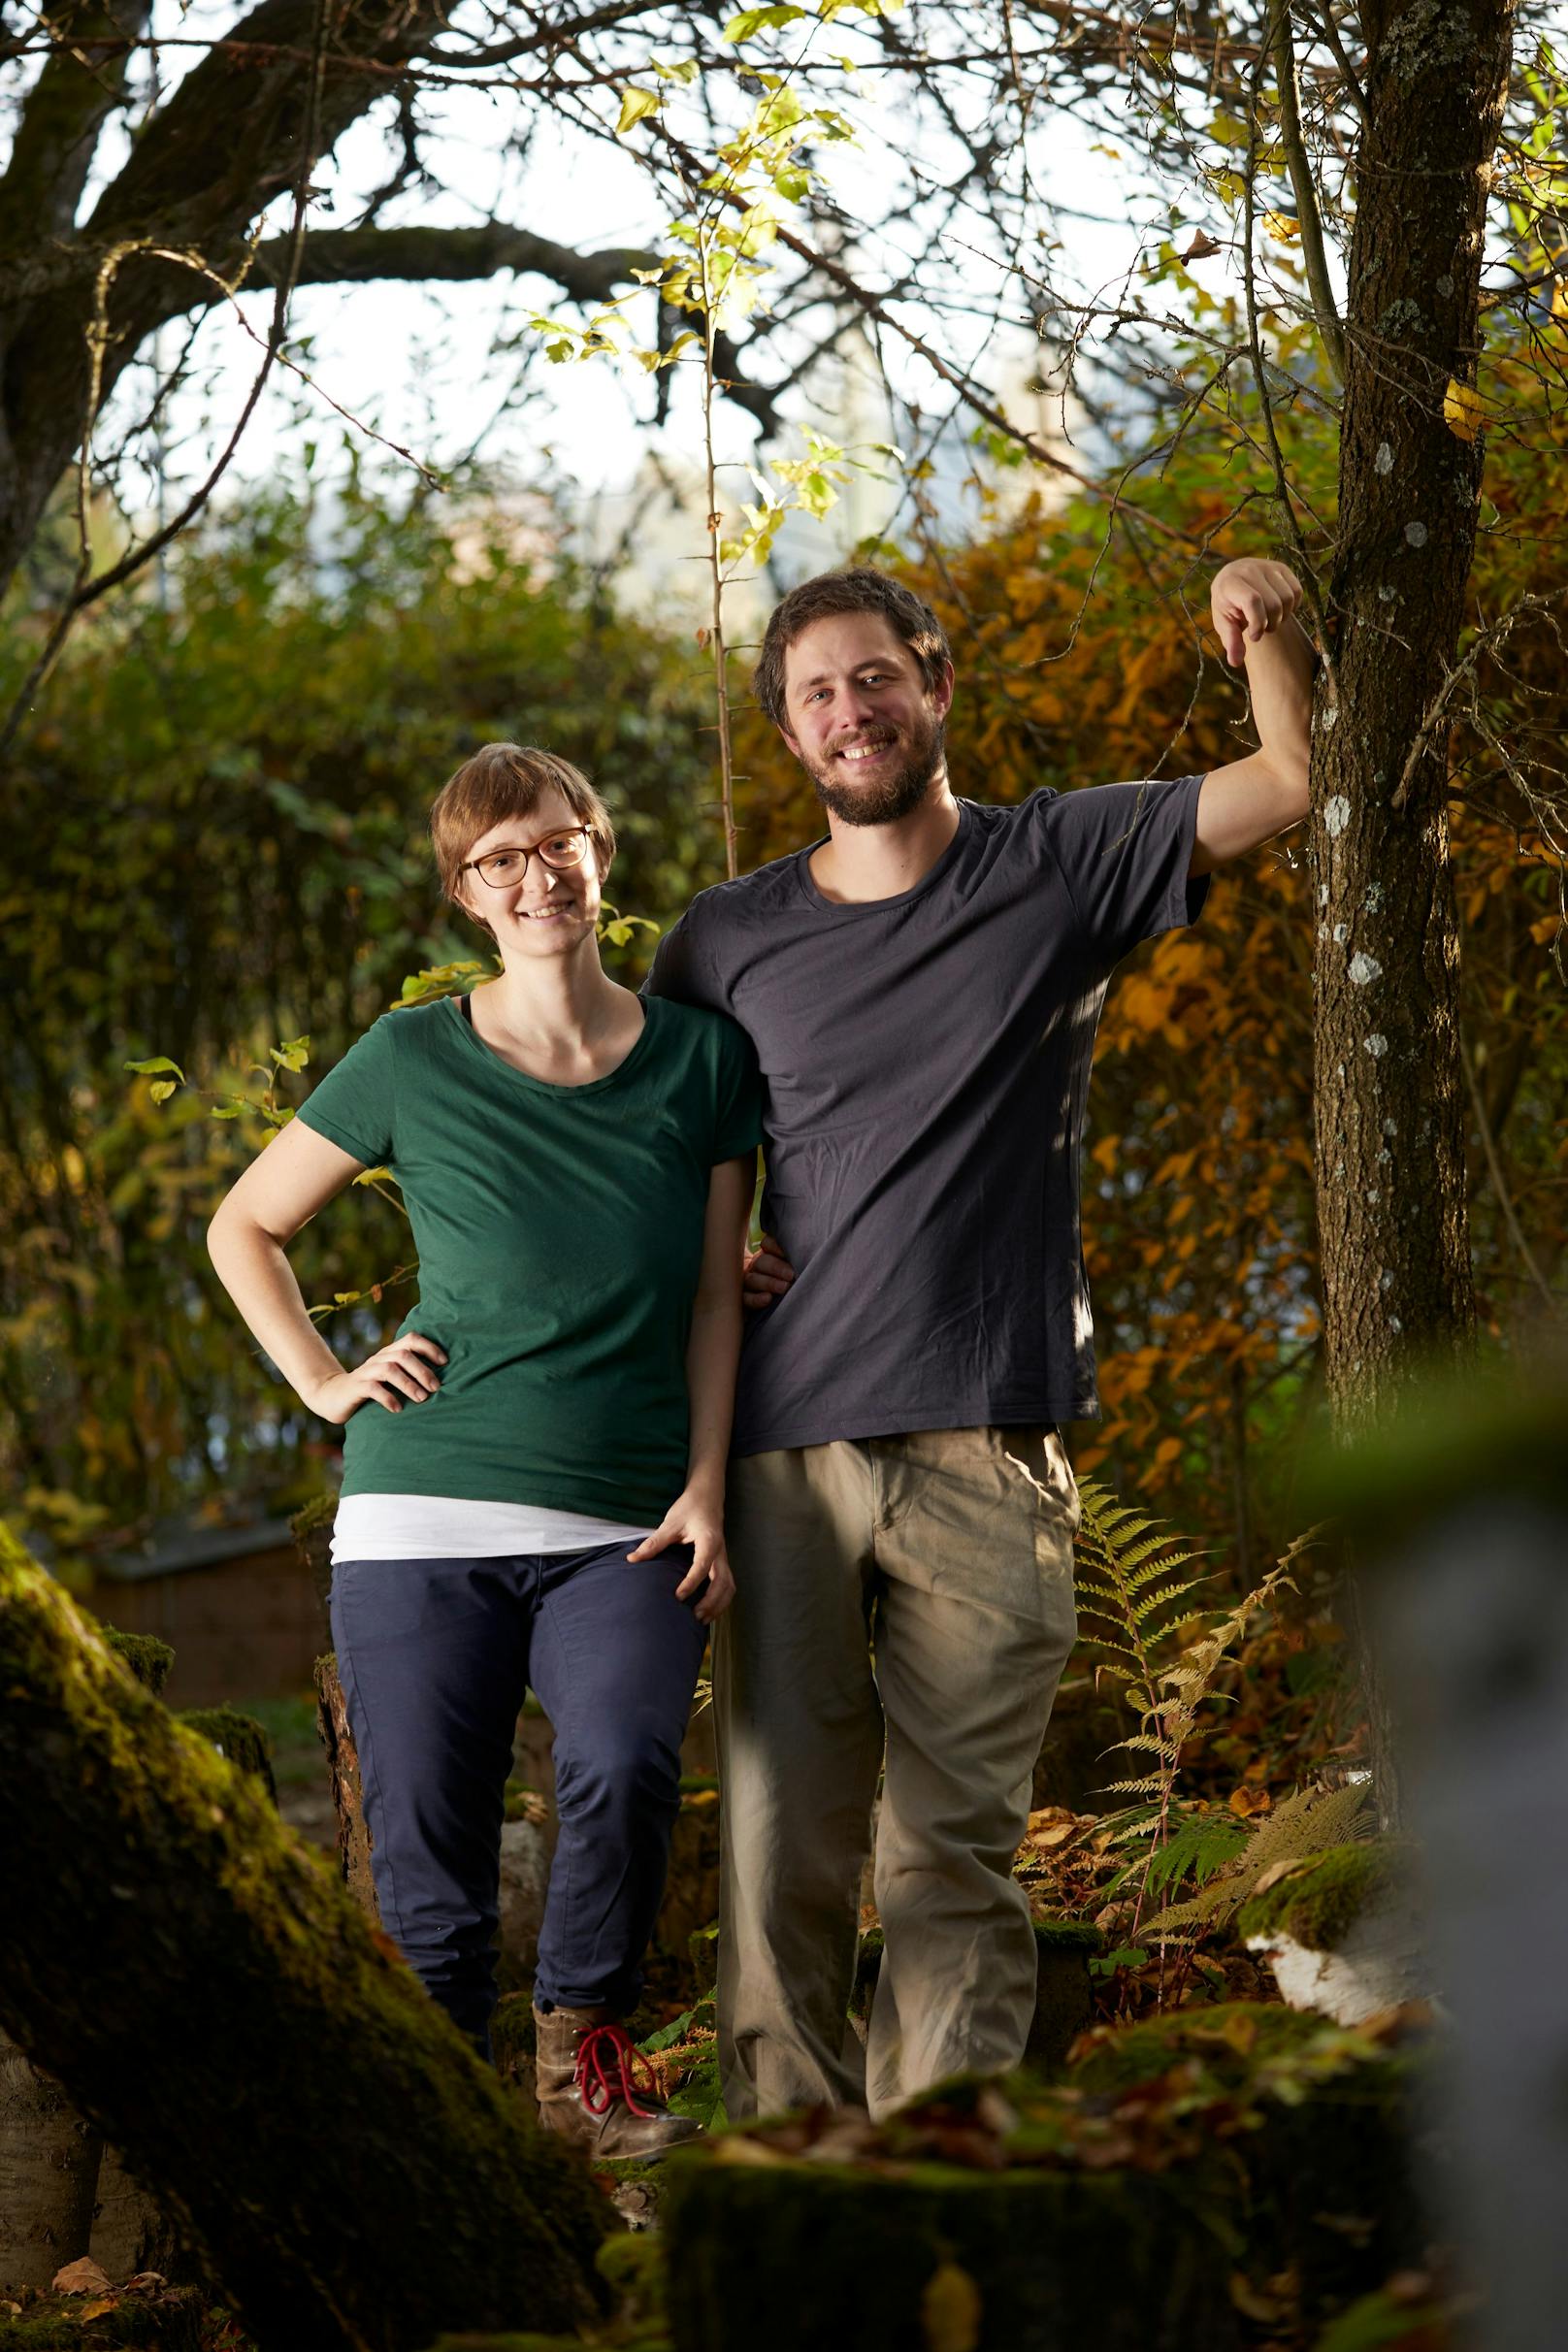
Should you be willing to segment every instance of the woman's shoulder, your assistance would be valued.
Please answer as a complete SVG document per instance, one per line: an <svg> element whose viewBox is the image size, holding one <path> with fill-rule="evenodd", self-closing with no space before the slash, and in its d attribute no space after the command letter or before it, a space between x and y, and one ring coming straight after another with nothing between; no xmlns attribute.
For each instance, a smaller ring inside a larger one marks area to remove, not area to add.
<svg viewBox="0 0 1568 2352"><path fill-rule="evenodd" d="M723 1060L747 1056L752 1050L746 1033L733 1018L723 1012L664 996L651 996L643 998L645 1017L656 1021L661 1037L669 1038L670 1045Z"/></svg>

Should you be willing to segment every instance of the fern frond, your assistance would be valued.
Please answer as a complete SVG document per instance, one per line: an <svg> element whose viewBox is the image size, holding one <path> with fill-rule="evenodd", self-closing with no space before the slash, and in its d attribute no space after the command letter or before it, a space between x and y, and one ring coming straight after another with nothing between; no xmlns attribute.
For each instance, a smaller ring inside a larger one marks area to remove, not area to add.
<svg viewBox="0 0 1568 2352"><path fill-rule="evenodd" d="M1140 1925L1140 1933L1160 1936L1232 1916L1253 1892L1260 1878L1278 1864L1304 1860L1326 1849L1370 1836L1375 1826L1365 1786L1350 1786L1332 1791L1310 1787L1294 1792L1248 1833L1232 1866L1209 1881L1192 1897L1163 1910Z"/></svg>

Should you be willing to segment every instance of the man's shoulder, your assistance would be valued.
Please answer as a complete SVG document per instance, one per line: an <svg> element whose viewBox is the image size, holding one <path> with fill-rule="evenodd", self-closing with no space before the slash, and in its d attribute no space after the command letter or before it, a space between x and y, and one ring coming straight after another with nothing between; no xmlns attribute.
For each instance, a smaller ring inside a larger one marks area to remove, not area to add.
<svg viewBox="0 0 1568 2352"><path fill-rule="evenodd" d="M794 850L748 872L711 886L695 895L682 920L693 929L720 932L736 923L750 923L760 909L800 898L799 867L802 852Z"/></svg>

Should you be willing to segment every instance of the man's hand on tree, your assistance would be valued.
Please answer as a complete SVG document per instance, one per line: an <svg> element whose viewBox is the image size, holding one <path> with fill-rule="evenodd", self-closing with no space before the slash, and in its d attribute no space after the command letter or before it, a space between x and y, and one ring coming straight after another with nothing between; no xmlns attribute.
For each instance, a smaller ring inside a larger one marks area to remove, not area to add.
<svg viewBox="0 0 1568 2352"><path fill-rule="evenodd" d="M795 1279L795 1270L781 1253L774 1237L763 1233L758 1250L745 1254L742 1271L742 1299L744 1308L754 1311L769 1306L790 1288Z"/></svg>
<svg viewBox="0 0 1568 2352"><path fill-rule="evenodd" d="M1278 632L1296 611L1303 594L1297 576L1285 564L1267 559L1249 558L1230 562L1222 567L1211 585L1211 606L1214 625L1228 664L1239 668L1244 662L1246 644Z"/></svg>

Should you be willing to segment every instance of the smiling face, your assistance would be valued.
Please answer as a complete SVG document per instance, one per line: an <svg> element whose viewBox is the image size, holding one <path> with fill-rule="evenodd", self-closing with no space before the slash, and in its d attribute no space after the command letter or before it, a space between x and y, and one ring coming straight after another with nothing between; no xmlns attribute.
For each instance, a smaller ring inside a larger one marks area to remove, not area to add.
<svg viewBox="0 0 1568 2352"><path fill-rule="evenodd" d="M788 646L784 661L785 739L807 770L825 806L843 823L860 826L892 823L917 808L945 768L943 726L954 689L950 666L935 687L928 690L915 653L880 612L833 614L813 622Z"/></svg>
<svg viewBox="0 0 1568 2352"><path fill-rule="evenodd" d="M541 857L531 854L514 879L504 872L500 888L474 870L472 863L459 880L462 902L492 931L504 956L547 957L571 952L595 935L604 875L591 839L580 864L557 871L547 866ZM490 829L467 849L465 863L492 857L499 852L536 851L540 845L575 843L582 822L558 791L544 790L525 818L508 817Z"/></svg>

